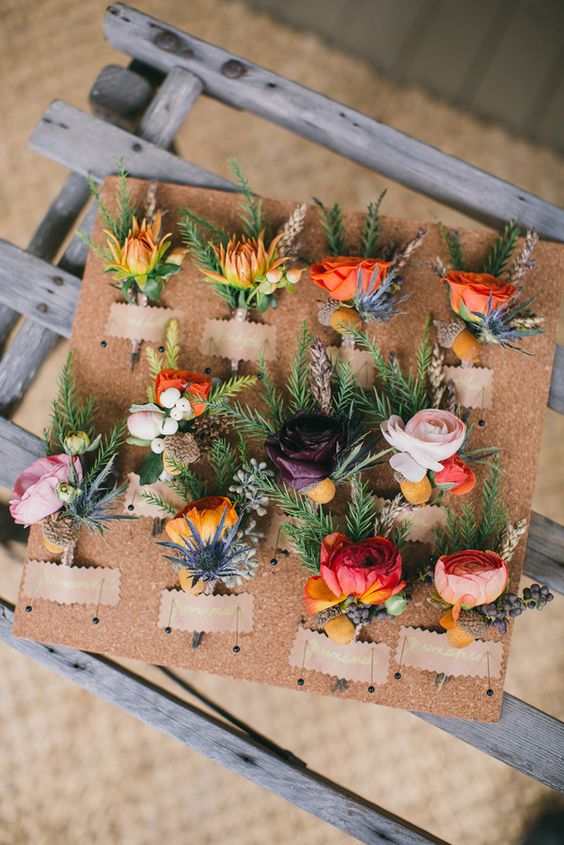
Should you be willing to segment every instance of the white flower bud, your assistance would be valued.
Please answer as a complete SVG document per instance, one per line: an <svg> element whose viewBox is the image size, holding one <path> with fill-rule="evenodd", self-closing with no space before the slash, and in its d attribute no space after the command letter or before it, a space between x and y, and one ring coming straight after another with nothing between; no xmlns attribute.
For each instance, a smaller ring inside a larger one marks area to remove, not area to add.
<svg viewBox="0 0 564 845"><path fill-rule="evenodd" d="M178 421L182 420L184 415L182 410L178 407L178 402L170 411L170 417L174 420Z"/></svg>
<svg viewBox="0 0 564 845"><path fill-rule="evenodd" d="M180 391L176 388L171 387L163 391L160 396L159 403L162 407L167 408L172 408L176 403L181 396Z"/></svg>
<svg viewBox="0 0 564 845"><path fill-rule="evenodd" d="M170 417L165 417L161 422L160 426L160 430L163 435L171 435L175 434L178 430L178 422L174 419Z"/></svg>
<svg viewBox="0 0 564 845"><path fill-rule="evenodd" d="M178 399L174 407L179 410L182 415L188 414L192 412L192 408L191 404L187 398L183 397Z"/></svg>
<svg viewBox="0 0 564 845"><path fill-rule="evenodd" d="M151 443L151 450L157 454L161 454L164 450L165 446L163 438L157 438L153 439Z"/></svg>
<svg viewBox="0 0 564 845"><path fill-rule="evenodd" d="M266 278L271 284L276 285L280 280L282 276L282 271L278 268L270 270L265 274Z"/></svg>
<svg viewBox="0 0 564 845"><path fill-rule="evenodd" d="M287 271L286 274L287 281L291 284L295 284L299 282L301 278L303 271L302 269L292 268Z"/></svg>

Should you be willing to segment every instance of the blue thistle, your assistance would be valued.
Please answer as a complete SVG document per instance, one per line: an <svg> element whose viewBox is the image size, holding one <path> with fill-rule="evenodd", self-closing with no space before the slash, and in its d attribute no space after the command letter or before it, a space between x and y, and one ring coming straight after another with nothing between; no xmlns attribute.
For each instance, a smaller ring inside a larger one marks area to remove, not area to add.
<svg viewBox="0 0 564 845"><path fill-rule="evenodd" d="M533 300L531 299L521 302L522 290L517 290L506 302L495 309L492 304L492 294L490 293L487 310L485 314L478 312L471 312L479 321L467 323L469 328L481 342L498 343L503 347L514 349L529 354L516 345L518 341L526 337L543 333L540 327L541 319L532 313L529 308Z"/></svg>
<svg viewBox="0 0 564 845"><path fill-rule="evenodd" d="M379 268L376 268L366 290L363 290L362 279L362 271L359 267L357 279L357 290L353 300L354 306L364 323L373 321L386 322L399 313L397 306L409 298L409 295L397 296L404 279L396 274L394 270L390 269L381 284L378 285Z"/></svg>

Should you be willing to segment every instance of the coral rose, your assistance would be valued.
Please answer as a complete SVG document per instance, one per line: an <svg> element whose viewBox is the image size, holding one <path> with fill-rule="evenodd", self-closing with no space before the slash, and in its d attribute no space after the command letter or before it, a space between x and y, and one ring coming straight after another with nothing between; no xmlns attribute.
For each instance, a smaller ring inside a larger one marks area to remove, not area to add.
<svg viewBox="0 0 564 845"><path fill-rule="evenodd" d="M492 310L505 304L518 290L511 284L502 282L492 275L485 273L472 273L460 271L451 271L440 280L449 284L451 307L463 320L474 322L480 322L480 316L487 313L491 295Z"/></svg>
<svg viewBox="0 0 564 845"><path fill-rule="evenodd" d="M381 431L387 442L397 450L398 454L393 455L389 462L393 469L400 473L410 482L421 482L429 469L439 473L443 468L442 462L452 456L461 448L466 436L466 425L454 414L446 410L428 409L417 412L405 425L399 416L393 415L385 422L381 424Z"/></svg>
<svg viewBox="0 0 564 845"><path fill-rule="evenodd" d="M313 614L338 604L351 595L366 604L380 605L403 589L405 582L401 580L402 570L402 560L400 552L392 541L386 538L377 536L356 543L337 532L325 537L322 544L320 556L320 575L309 578L305 587L304 598L308 613Z"/></svg>
<svg viewBox="0 0 564 845"><path fill-rule="evenodd" d="M219 496L210 496L190 503L173 518L166 523L164 527L169 539L182 546L195 534L186 520L190 522L197 532L201 541L208 542L213 538L225 513L221 535L236 524L238 519L237 513L232 503L228 498Z"/></svg>
<svg viewBox="0 0 564 845"><path fill-rule="evenodd" d="M351 301L358 291L359 283L361 291L376 290L383 282L392 263L376 259L338 256L334 258L326 258L320 263L313 265L310 272L310 278L317 285L327 291L332 299L342 301Z"/></svg>
<svg viewBox="0 0 564 845"><path fill-rule="evenodd" d="M463 495L468 493L474 488L476 481L476 476L472 469L456 455L455 455L443 461L443 469L434 474L433 481L440 489L447 491L455 495Z"/></svg>
<svg viewBox="0 0 564 845"><path fill-rule="evenodd" d="M161 393L170 388L176 388L182 394L187 393L186 397L190 402L195 416L199 416L205 411L207 398L210 392L212 384L211 378L206 375L186 370L163 369L155 377L155 391L156 401L160 404Z"/></svg>
<svg viewBox="0 0 564 845"><path fill-rule="evenodd" d="M493 551L465 550L440 557L435 566L434 581L437 592L446 602L453 605L453 617L456 622L462 607L471 608L495 601L505 590L508 579L508 568L503 559Z"/></svg>
<svg viewBox="0 0 564 845"><path fill-rule="evenodd" d="M279 433L266 437L265 448L270 459L280 471L283 482L297 490L307 490L330 476L335 467L336 450L342 433L341 424L334 418L320 413L310 414L300 412L283 424Z"/></svg>
<svg viewBox="0 0 564 845"><path fill-rule="evenodd" d="M9 504L10 512L15 522L19 524L29 525L39 522L46 517L57 512L64 506L57 494L57 486L62 482L68 482L71 462L78 479L82 479L82 467L78 457L71 458L67 453L40 458L35 461L17 478L13 489L14 497Z"/></svg>

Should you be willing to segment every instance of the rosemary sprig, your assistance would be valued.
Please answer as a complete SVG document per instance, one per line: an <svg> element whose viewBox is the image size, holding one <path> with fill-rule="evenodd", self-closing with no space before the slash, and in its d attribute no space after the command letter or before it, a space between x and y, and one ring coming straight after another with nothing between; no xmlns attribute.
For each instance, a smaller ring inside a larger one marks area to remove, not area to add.
<svg viewBox="0 0 564 845"><path fill-rule="evenodd" d="M449 253L450 264L454 270L464 270L464 259L459 232L455 229L449 229L441 223L438 224ZM441 275L445 275L444 271ZM446 268L440 268L444 270Z"/></svg>
<svg viewBox="0 0 564 845"><path fill-rule="evenodd" d="M367 208L361 236L361 255L366 258L375 258L379 257L380 247L380 230L379 209L386 192L384 189L378 198L375 202L370 202Z"/></svg>
<svg viewBox="0 0 564 845"><path fill-rule="evenodd" d="M314 201L320 210L321 223L327 240L330 253L334 256L347 255L347 249L345 231L342 210L340 206L336 203L328 210L318 198L314 198Z"/></svg>
<svg viewBox="0 0 564 845"><path fill-rule="evenodd" d="M240 207L241 211L241 218L246 235L251 238L258 238L263 227L262 216L262 203L251 190L246 176L239 164L234 157L229 160L229 165L232 172L239 185L239 190L242 195Z"/></svg>
<svg viewBox="0 0 564 845"><path fill-rule="evenodd" d="M510 259L517 242L520 232L520 228L515 219L508 222L489 249L483 267L483 272L499 277L505 269Z"/></svg>
<svg viewBox="0 0 564 845"><path fill-rule="evenodd" d="M346 518L347 533L351 540L355 542L359 542L373 535L373 529L375 520L376 508L374 498L365 482L356 477L351 482L351 496L348 506Z"/></svg>

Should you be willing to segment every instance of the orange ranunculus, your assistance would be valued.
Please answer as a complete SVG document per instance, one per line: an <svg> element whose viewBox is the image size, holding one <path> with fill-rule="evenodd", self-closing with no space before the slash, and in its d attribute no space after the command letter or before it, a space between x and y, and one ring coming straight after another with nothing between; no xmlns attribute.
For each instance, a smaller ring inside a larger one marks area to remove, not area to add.
<svg viewBox="0 0 564 845"><path fill-rule="evenodd" d="M321 262L312 266L310 273L311 281L328 292L332 299L340 301L351 301L357 293L359 271L361 274L361 289L364 293L371 288L371 283L375 273L377 273L373 287L374 291L381 285L392 263L376 259L340 256L325 259Z"/></svg>
<svg viewBox="0 0 564 845"><path fill-rule="evenodd" d="M304 598L308 613L313 614L338 604L351 595L364 604L380 605L403 589L405 582L401 580L402 568L402 558L395 544L387 538L377 536L356 543L337 532L327 536L323 541L320 556L320 575L310 577L305 586Z"/></svg>
<svg viewBox="0 0 564 845"><path fill-rule="evenodd" d="M474 471L463 461L456 454L441 462L443 469L439 472L435 472L433 478L434 483L441 489L449 492L455 495L463 495L468 493L474 488L476 481L476 477Z"/></svg>
<svg viewBox="0 0 564 845"><path fill-rule="evenodd" d="M222 534L237 523L238 516L232 503L228 498L219 496L210 496L190 503L173 518L165 523L165 531L170 539L174 542L183 545L182 537L189 539L192 535L192 531L186 521L187 518L197 530L201 540L205 542L212 539L225 512L225 517Z"/></svg>
<svg viewBox="0 0 564 845"><path fill-rule="evenodd" d="M488 273L473 273L461 271L451 271L440 280L449 284L451 305L452 309L465 320L478 323L480 319L473 311L483 315L487 313L490 295L493 309L497 308L505 304L515 294L517 289L512 284L503 282Z"/></svg>
<svg viewBox="0 0 564 845"><path fill-rule="evenodd" d="M155 379L155 395L157 403L160 403L160 395L169 388L177 388L181 394L186 393L186 397L190 402L195 416L199 416L205 411L207 398L210 392L212 384L211 378L203 374L184 370L164 369L159 372Z"/></svg>
<svg viewBox="0 0 564 845"><path fill-rule="evenodd" d="M463 550L439 558L435 566L434 579L435 587L440 597L453 606L453 618L456 623L462 607L471 608L487 604L496 600L505 590L508 579L508 568L504 560L493 551Z"/></svg>

